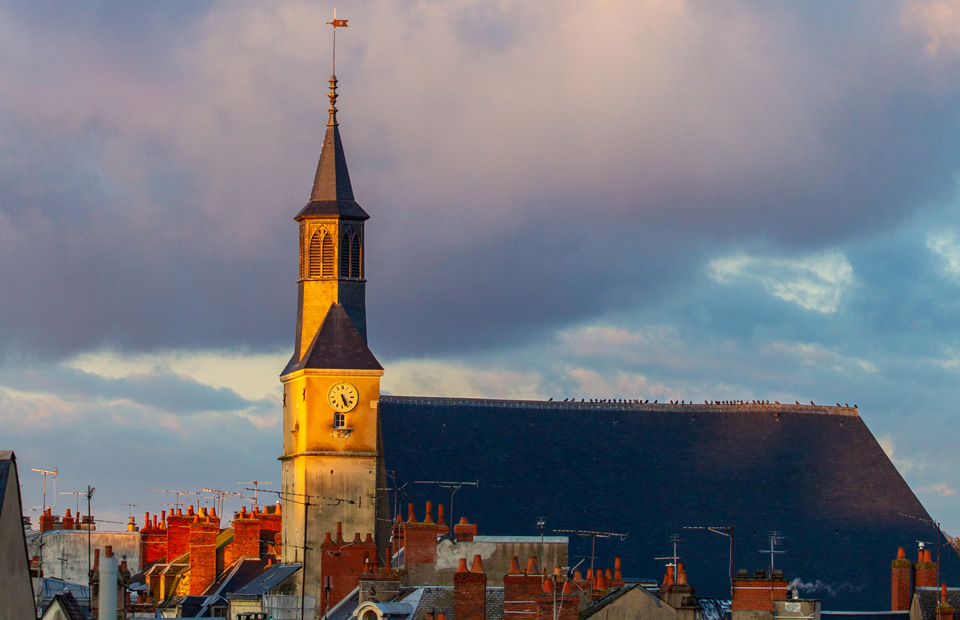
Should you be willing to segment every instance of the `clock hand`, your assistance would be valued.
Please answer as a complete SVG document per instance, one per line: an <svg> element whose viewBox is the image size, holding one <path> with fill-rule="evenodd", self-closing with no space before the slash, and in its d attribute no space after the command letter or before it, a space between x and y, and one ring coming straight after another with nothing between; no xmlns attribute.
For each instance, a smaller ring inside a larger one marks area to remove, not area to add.
<svg viewBox="0 0 960 620"><path fill-rule="evenodd" d="M349 406L349 404L344 394L341 394L341 399L343 403L345 406Z"/></svg>

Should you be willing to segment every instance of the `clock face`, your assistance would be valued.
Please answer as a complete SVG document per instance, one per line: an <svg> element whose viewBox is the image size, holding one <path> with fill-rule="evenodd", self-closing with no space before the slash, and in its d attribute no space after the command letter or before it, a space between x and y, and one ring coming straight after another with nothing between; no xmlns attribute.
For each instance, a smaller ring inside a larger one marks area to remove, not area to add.
<svg viewBox="0 0 960 620"><path fill-rule="evenodd" d="M358 393L356 388L349 383L343 382L332 385L328 393L328 403L335 411L342 412L347 412L355 408L358 402Z"/></svg>

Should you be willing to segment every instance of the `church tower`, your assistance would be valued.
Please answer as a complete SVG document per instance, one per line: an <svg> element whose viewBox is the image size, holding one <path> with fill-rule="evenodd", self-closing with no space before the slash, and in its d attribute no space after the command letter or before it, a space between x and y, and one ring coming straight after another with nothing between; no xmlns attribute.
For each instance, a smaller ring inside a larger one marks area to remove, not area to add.
<svg viewBox="0 0 960 620"><path fill-rule="evenodd" d="M381 495L385 486L378 407L382 367L366 345L364 257L364 225L369 216L355 201L343 150L337 118L337 78L331 75L329 119L309 203L294 217L299 225L299 263L297 324L293 356L280 375L283 386L282 522L283 562L304 563L306 594L312 596L320 592L321 543L327 533L336 541L338 521L345 536L373 534L379 550L384 548L389 527L388 502Z"/></svg>

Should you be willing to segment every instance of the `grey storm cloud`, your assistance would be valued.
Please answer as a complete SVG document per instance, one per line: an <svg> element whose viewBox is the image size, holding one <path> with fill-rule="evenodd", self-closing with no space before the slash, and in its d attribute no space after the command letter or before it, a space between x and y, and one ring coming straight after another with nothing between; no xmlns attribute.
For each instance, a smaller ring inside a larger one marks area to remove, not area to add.
<svg viewBox="0 0 960 620"><path fill-rule="evenodd" d="M761 238L789 252L804 252L888 229L921 208L952 197L960 152L952 139L960 119L955 65L928 51L926 35L904 6L828 8L822 3L759 5L741 2L722 12L707 3L613 3L602 9L565 2L550 8L465 1L444 3L356 4L340 40L341 124L358 201L373 215L368 226L369 300L373 342L388 356L486 349L537 337L565 324L658 301L671 286L692 286L704 261L726 244ZM291 220L306 198L323 131L329 34L321 30L329 7L294 1L277 4L227 2L198 6L167 3L109 13L112 2L72 7L65 18L46 5L0 12L5 100L0 106L0 347L56 357L103 346L129 351L244 346L270 351L291 342L295 294L295 225Z"/></svg>

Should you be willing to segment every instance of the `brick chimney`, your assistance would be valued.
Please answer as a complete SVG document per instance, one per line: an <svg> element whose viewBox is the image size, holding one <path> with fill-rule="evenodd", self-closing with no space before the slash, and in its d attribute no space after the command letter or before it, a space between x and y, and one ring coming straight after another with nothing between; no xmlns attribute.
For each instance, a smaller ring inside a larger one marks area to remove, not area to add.
<svg viewBox="0 0 960 620"><path fill-rule="evenodd" d="M542 590L542 576L537 574L536 559L531 557L533 571L527 575L520 570L518 557L511 557L509 572L503 577L504 597L504 614L512 620L535 620L537 613L537 605L536 600Z"/></svg>
<svg viewBox="0 0 960 620"><path fill-rule="evenodd" d="M469 524L466 517L461 517L460 522L454 526L454 537L457 542L472 542L477 534L477 524Z"/></svg>
<svg viewBox="0 0 960 620"><path fill-rule="evenodd" d="M361 576L370 565L370 558L377 558L377 550L371 534L367 534L366 540L361 540L360 533L355 533L353 539L349 543L344 540L342 533L342 525L339 521L336 526L337 533L336 540L332 539L328 531L321 545L324 560L321 566L321 583L323 587L321 591L320 609L328 610L338 603L359 585Z"/></svg>
<svg viewBox="0 0 960 620"><path fill-rule="evenodd" d="M208 517L201 519L199 515L195 515L193 521L189 527L189 548L190 554L189 595L201 595L216 579L217 574L216 555L216 539L219 532L219 519Z"/></svg>
<svg viewBox="0 0 960 620"><path fill-rule="evenodd" d="M399 571L393 569L390 565L390 556L386 555L386 565L381 569L377 571L377 556L373 555L370 562L365 565L364 572L360 575L359 588L359 602L363 603L368 601L389 602L395 599L400 594L401 580Z"/></svg>
<svg viewBox="0 0 960 620"><path fill-rule="evenodd" d="M140 531L140 564L139 568L142 569L164 557L166 553L167 543L167 532L163 529L157 526L155 517L151 525L150 513L145 513L144 524Z"/></svg>
<svg viewBox="0 0 960 620"><path fill-rule="evenodd" d="M788 582L779 573L768 578L765 570L756 570L753 579L748 577L746 571L738 571L738 576L734 580L734 588L731 609L734 620L745 617L754 617L750 613L744 614L737 612L773 612L773 601L786 599Z"/></svg>
<svg viewBox="0 0 960 620"><path fill-rule="evenodd" d="M695 590L688 582L684 562L678 562L676 568L677 575L675 583L672 583L661 591L661 597L667 604L675 609L688 608L696 606L694 597ZM668 572L672 575L672 571L668 568ZM772 598L771 600L771 611L772 609Z"/></svg>
<svg viewBox="0 0 960 620"><path fill-rule="evenodd" d="M892 588L891 611L904 611L910 609L912 591L911 588L911 564L905 555L905 551L903 547L899 547L897 558L891 562L892 584Z"/></svg>
<svg viewBox="0 0 960 620"><path fill-rule="evenodd" d="M936 620L953 620L954 616L954 608L949 604L947 587L945 583L942 583L940 591L940 602L936 609Z"/></svg>
<svg viewBox="0 0 960 620"><path fill-rule="evenodd" d="M190 536L189 532L190 524L193 520L192 509L190 505L187 516L183 514L182 510L178 508L176 514L171 513L167 519L166 542L166 551L165 555L167 562L172 562L173 560L189 550Z"/></svg>
<svg viewBox="0 0 960 620"><path fill-rule="evenodd" d="M242 507L240 512L236 513L233 522L234 537L232 558L236 560L242 557L260 557L260 542L261 520L246 512L246 508Z"/></svg>
<svg viewBox="0 0 960 620"><path fill-rule="evenodd" d="M417 522L413 504L408 505L408 521L403 525L404 533L404 557L406 584L411 585L422 585L426 583L436 585L438 579L436 570L437 554L437 539L439 528L432 518L432 503L427 501L425 517L422 522Z"/></svg>
<svg viewBox="0 0 960 620"><path fill-rule="evenodd" d="M75 522L73 517L69 508L67 508L63 519L63 530L71 530L75 529Z"/></svg>
<svg viewBox="0 0 960 620"><path fill-rule="evenodd" d="M537 620L577 620L579 613L579 597L573 594L572 582L568 581L558 581L555 585L554 578L543 578L539 593L536 598Z"/></svg>
<svg viewBox="0 0 960 620"><path fill-rule="evenodd" d="M465 558L460 559L458 568L454 576L454 619L459 620L485 620L486 606L486 585L487 577L484 571L480 555L475 555L471 570L467 572L467 562Z"/></svg>
<svg viewBox="0 0 960 620"><path fill-rule="evenodd" d="M52 514L52 508L46 508L39 519L40 523L40 532L50 531L54 529L54 525L56 518Z"/></svg>
<svg viewBox="0 0 960 620"><path fill-rule="evenodd" d="M622 576L621 563L621 559L618 555L615 560L612 579L608 580L610 586L619 588L624 586L625 582Z"/></svg>
<svg viewBox="0 0 960 620"><path fill-rule="evenodd" d="M929 549L920 549L918 553L918 561L914 567L914 579L915 587L937 587L937 564L932 561L931 552Z"/></svg>
<svg viewBox="0 0 960 620"><path fill-rule="evenodd" d="M404 547L404 537L405 529L400 514L397 514L392 529L392 542L391 555L398 553L400 549Z"/></svg>

